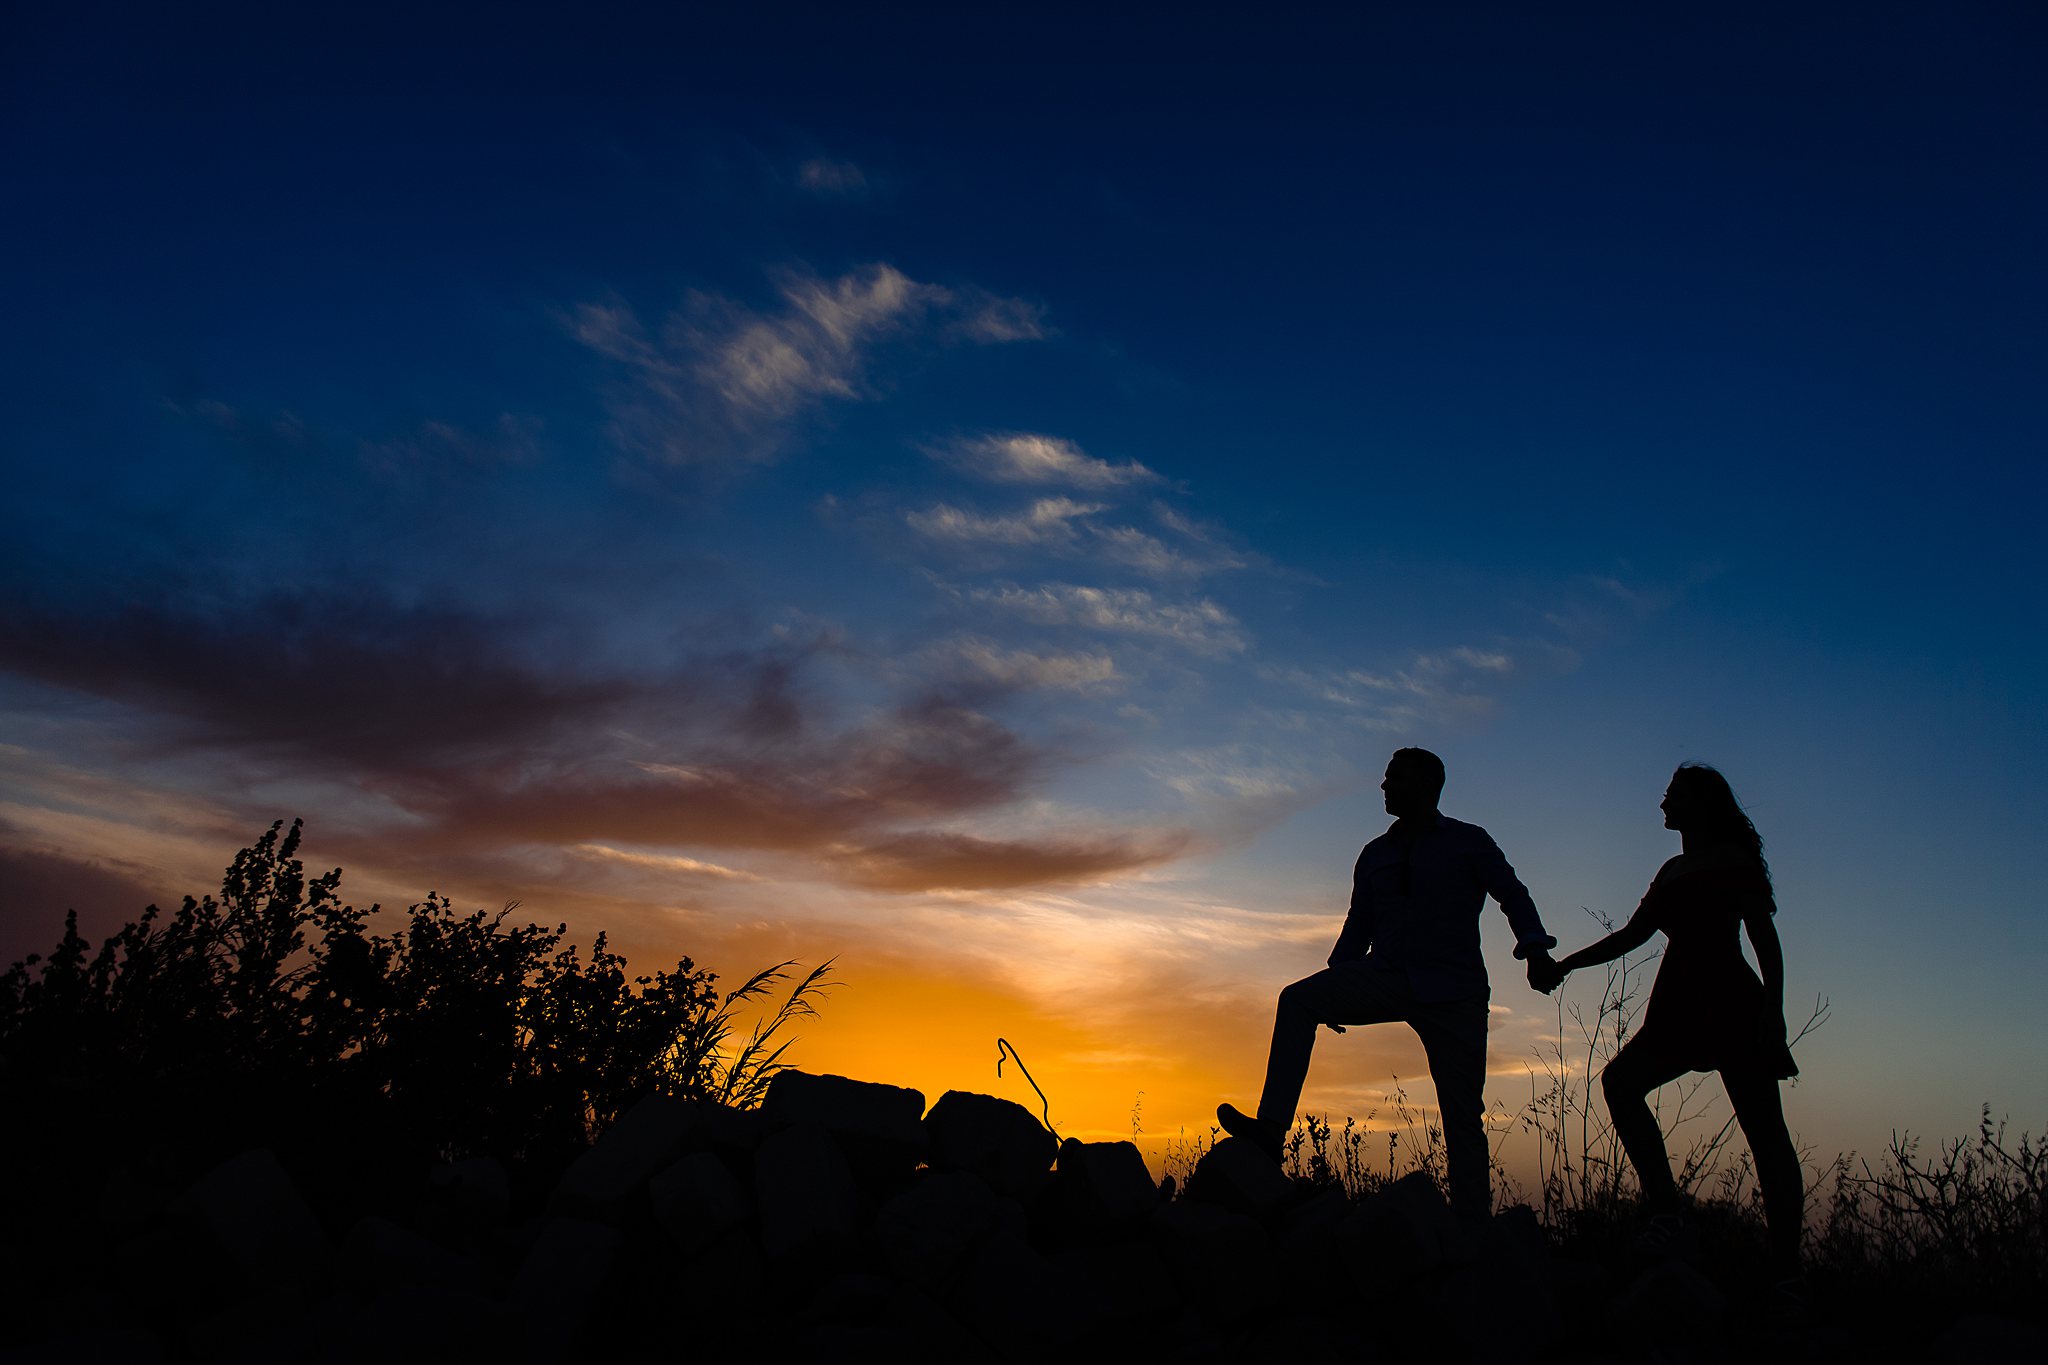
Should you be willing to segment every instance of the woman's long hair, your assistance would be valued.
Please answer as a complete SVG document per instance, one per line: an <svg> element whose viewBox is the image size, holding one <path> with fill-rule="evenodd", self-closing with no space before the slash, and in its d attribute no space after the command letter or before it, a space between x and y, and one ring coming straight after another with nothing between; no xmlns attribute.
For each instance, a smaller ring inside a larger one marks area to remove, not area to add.
<svg viewBox="0 0 2048 1365"><path fill-rule="evenodd" d="M1682 784L1694 800L1711 837L1734 845L1755 858L1769 885L1770 871L1763 854L1763 840L1736 798L1728 781L1717 769L1704 764L1687 762L1677 767L1672 780L1674 785Z"/></svg>

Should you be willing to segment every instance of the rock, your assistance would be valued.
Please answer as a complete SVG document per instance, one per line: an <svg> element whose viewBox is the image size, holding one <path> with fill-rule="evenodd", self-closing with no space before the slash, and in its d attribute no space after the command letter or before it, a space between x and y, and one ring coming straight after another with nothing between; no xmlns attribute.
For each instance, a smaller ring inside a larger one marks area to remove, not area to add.
<svg viewBox="0 0 2048 1365"><path fill-rule="evenodd" d="M656 1220L683 1252L697 1251L744 1224L750 1215L749 1203L736 1177L718 1155L707 1150L685 1154L649 1181L649 1199Z"/></svg>
<svg viewBox="0 0 2048 1365"><path fill-rule="evenodd" d="M519 1358L522 1319L478 1293L417 1286L399 1286L385 1289L357 1311L342 1338L334 1342L328 1358L406 1361Z"/></svg>
<svg viewBox="0 0 2048 1365"><path fill-rule="evenodd" d="M1295 1199L1295 1184L1270 1157L1243 1139L1230 1136L1217 1143L1202 1156L1190 1178L1184 1197L1262 1219L1276 1212Z"/></svg>
<svg viewBox="0 0 2048 1365"><path fill-rule="evenodd" d="M1092 1346L1101 1343L1105 1331L1141 1331L1149 1337L1152 1326L1172 1312L1177 1303L1173 1280L1158 1252L1141 1243L1073 1247L1049 1258L1055 1288L1054 1297L1064 1316L1072 1320L1074 1337L1085 1336Z"/></svg>
<svg viewBox="0 0 2048 1365"><path fill-rule="evenodd" d="M788 1290L781 1277L773 1275L755 1237L748 1230L684 1259L661 1298L660 1314L670 1322L700 1324L702 1329L690 1355L707 1361L724 1356L748 1356L761 1351L759 1323L778 1322L788 1310Z"/></svg>
<svg viewBox="0 0 2048 1365"><path fill-rule="evenodd" d="M1351 1213L1352 1205L1342 1189L1332 1184L1266 1220L1272 1235L1277 1256L1290 1267L1294 1291L1304 1295L1350 1297L1356 1292L1345 1275L1345 1261L1339 1239L1342 1226Z"/></svg>
<svg viewBox="0 0 2048 1365"><path fill-rule="evenodd" d="M622 1240L620 1230L608 1223L570 1216L552 1215L543 1220L508 1290L507 1305L518 1315L522 1354L532 1360L551 1361L570 1355L575 1338L590 1315Z"/></svg>
<svg viewBox="0 0 2048 1365"><path fill-rule="evenodd" d="M758 1145L779 1126L759 1109L744 1110L712 1102L688 1102L682 1151L715 1151L733 1162L735 1169L744 1169Z"/></svg>
<svg viewBox="0 0 2048 1365"><path fill-rule="evenodd" d="M801 1255L828 1256L841 1253L850 1244L858 1222L859 1192L847 1162L829 1131L816 1124L798 1123L764 1140L755 1153L755 1181L762 1248L771 1259L781 1260Z"/></svg>
<svg viewBox="0 0 2048 1365"><path fill-rule="evenodd" d="M171 1204L172 1217L194 1221L243 1280L267 1287L311 1281L326 1260L329 1247L318 1220L274 1154L266 1148L243 1152L207 1172Z"/></svg>
<svg viewBox="0 0 2048 1365"><path fill-rule="evenodd" d="M883 1276L857 1271L846 1271L830 1277L821 1285L798 1315L797 1321L804 1326L852 1327L868 1325L886 1316L895 1290L894 1282Z"/></svg>
<svg viewBox="0 0 2048 1365"><path fill-rule="evenodd" d="M1348 1261L1365 1276L1379 1283L1440 1268L1467 1244L1440 1191L1425 1173L1415 1171L1389 1184L1359 1204L1337 1233Z"/></svg>
<svg viewBox="0 0 2048 1365"><path fill-rule="evenodd" d="M784 1069L774 1076L761 1110L771 1124L811 1124L830 1133L859 1186L878 1198L911 1175L924 1154L923 1097L917 1090Z"/></svg>
<svg viewBox="0 0 2048 1365"><path fill-rule="evenodd" d="M761 1112L775 1124L815 1124L841 1139L853 1135L899 1145L913 1152L922 1152L925 1138L922 1122L925 1106L922 1094L917 1090L786 1069L772 1079Z"/></svg>
<svg viewBox="0 0 2048 1365"><path fill-rule="evenodd" d="M652 1093L635 1104L570 1164L554 1191L549 1205L550 1213L600 1220L618 1219L634 1191L675 1158L697 1121L696 1105Z"/></svg>
<svg viewBox="0 0 2048 1365"><path fill-rule="evenodd" d="M1160 1198L1137 1147L1129 1141L1087 1143L1070 1138L1060 1145L1054 1176L1035 1206L1037 1231L1051 1246L1134 1235Z"/></svg>
<svg viewBox="0 0 2048 1365"><path fill-rule="evenodd" d="M942 1298L950 1291L976 1252L994 1238L1022 1241L1026 1222L1023 1208L1016 1201L994 1193L979 1177L965 1173L930 1172L921 1177L877 1211L871 1235L886 1267L901 1280Z"/></svg>
<svg viewBox="0 0 2048 1365"><path fill-rule="evenodd" d="M1028 1200L1046 1182L1060 1142L1027 1109L1013 1101L969 1092L947 1091L922 1119L927 1141L927 1161L935 1170L971 1172L998 1193Z"/></svg>
<svg viewBox="0 0 2048 1365"><path fill-rule="evenodd" d="M1225 1328L1246 1322L1278 1303L1281 1287L1276 1260L1265 1226L1250 1216L1184 1198L1152 1209L1147 1221L1153 1245L1170 1272L1184 1302L1208 1322Z"/></svg>
<svg viewBox="0 0 2048 1365"><path fill-rule="evenodd" d="M437 1292L464 1291L481 1294L483 1287L483 1268L476 1262L382 1216L372 1215L359 1220L342 1241L341 1277L366 1297L397 1289L425 1289Z"/></svg>
<svg viewBox="0 0 2048 1365"><path fill-rule="evenodd" d="M982 1339L953 1342L940 1358L956 1360L1000 1360L1040 1365L1048 1353L1072 1340L1064 1334L1072 1319L1058 1297L1060 1283L1049 1262L1021 1239L993 1238L980 1247L965 1266L949 1302L959 1316Z"/></svg>
<svg viewBox="0 0 2048 1365"><path fill-rule="evenodd" d="M492 1157L477 1157L436 1166L429 1172L429 1185L437 1200L466 1224L492 1229L503 1227L510 1213L510 1182L508 1172L502 1163Z"/></svg>
<svg viewBox="0 0 2048 1365"><path fill-rule="evenodd" d="M794 1331L777 1341L777 1355L793 1358L888 1361L904 1365L951 1365L955 1362L996 1360L1002 1357L936 1302L916 1289L858 1272L838 1275L823 1283L793 1325Z"/></svg>

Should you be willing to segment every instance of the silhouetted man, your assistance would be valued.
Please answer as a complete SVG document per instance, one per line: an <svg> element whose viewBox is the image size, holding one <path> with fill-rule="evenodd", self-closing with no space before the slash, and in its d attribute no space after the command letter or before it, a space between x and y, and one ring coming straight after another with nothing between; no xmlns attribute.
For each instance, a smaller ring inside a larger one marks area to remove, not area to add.
<svg viewBox="0 0 2048 1365"><path fill-rule="evenodd" d="M1528 960L1532 986L1557 940L1546 934L1532 898L1486 830L1442 816L1436 808L1446 775L1441 759L1427 750L1405 747L1393 754L1382 785L1392 828L1366 845L1357 862L1349 911L1327 969L1289 985L1279 996L1265 1085L1255 1117L1224 1103L1217 1112L1223 1129L1279 1159L1283 1139L1294 1119L1319 1023L1334 1027L1404 1020L1419 1033L1438 1094L1452 1207L1464 1220L1481 1221L1490 1213L1489 1153L1482 1122L1489 987L1481 953L1479 920L1487 894L1498 901L1516 935L1515 957Z"/></svg>

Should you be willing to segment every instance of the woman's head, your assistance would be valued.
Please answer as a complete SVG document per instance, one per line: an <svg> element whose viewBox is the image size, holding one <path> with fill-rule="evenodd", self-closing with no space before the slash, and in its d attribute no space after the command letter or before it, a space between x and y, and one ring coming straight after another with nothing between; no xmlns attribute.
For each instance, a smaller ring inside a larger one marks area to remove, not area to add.
<svg viewBox="0 0 2048 1365"><path fill-rule="evenodd" d="M1725 777L1717 770L1704 764L1688 763L1676 768L1662 803L1668 828L1690 832L1716 843L1731 843L1762 861L1762 839L1743 810Z"/></svg>

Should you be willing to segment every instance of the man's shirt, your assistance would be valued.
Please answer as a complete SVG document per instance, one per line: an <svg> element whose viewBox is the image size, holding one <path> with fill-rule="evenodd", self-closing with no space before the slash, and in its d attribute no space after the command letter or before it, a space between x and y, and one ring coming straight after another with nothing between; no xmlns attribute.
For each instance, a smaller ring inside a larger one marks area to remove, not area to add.
<svg viewBox="0 0 2048 1365"><path fill-rule="evenodd" d="M1365 846L1355 867L1353 895L1343 930L1329 958L1331 965L1364 958L1405 971L1418 1003L1485 997L1490 993L1481 952L1479 918L1489 894L1498 902L1516 936L1515 956L1520 959L1536 948L1552 948L1557 941L1545 932L1532 898L1490 836L1480 827L1435 814L1403 820Z"/></svg>

